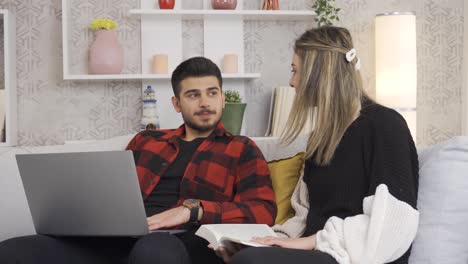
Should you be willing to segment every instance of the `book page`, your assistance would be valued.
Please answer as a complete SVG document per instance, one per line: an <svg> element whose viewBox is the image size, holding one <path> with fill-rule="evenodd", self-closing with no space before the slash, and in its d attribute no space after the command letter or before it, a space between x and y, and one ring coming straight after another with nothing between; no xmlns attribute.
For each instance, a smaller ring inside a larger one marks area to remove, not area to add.
<svg viewBox="0 0 468 264"><path fill-rule="evenodd" d="M283 129L284 128L282 123L283 123L285 97L285 93L283 87L278 87L277 90L277 102L278 102L275 106L276 110L275 113L277 114L277 118L275 126L274 135L275 136L280 136Z"/></svg>
<svg viewBox="0 0 468 264"><path fill-rule="evenodd" d="M250 246L265 246L251 241L253 237L276 236L275 232L267 225L261 224L216 224L214 225L202 225L199 229L195 234L204 238L215 248L222 246L230 247L229 242L230 241ZM218 240L212 243L213 239Z"/></svg>
<svg viewBox="0 0 468 264"><path fill-rule="evenodd" d="M271 136L277 136L277 130L279 119L279 111L278 111L280 103L279 89L275 87L274 92L273 113L272 122L271 132Z"/></svg>
<svg viewBox="0 0 468 264"><path fill-rule="evenodd" d="M280 122L281 129L280 134L283 132L289 119L292 108L296 94L295 89L290 87L282 87L283 91L283 98L284 96L283 102L282 113L281 124Z"/></svg>
<svg viewBox="0 0 468 264"><path fill-rule="evenodd" d="M272 132L272 136L281 136L286 126L294 100L296 94L295 90L291 87L286 86L276 87L276 95L274 107L273 114L275 118L273 124Z"/></svg>
<svg viewBox="0 0 468 264"><path fill-rule="evenodd" d="M272 136L276 137L280 136L283 129L284 128L282 124L283 122L284 102L285 100L284 91L283 87L278 87L274 90L276 90L276 95L274 107L274 119L272 132Z"/></svg>
<svg viewBox="0 0 468 264"><path fill-rule="evenodd" d="M271 97L270 104L267 126L266 132L265 133L265 137L273 136L272 135L273 119L273 115L275 99L275 90L277 89L273 89Z"/></svg>
<svg viewBox="0 0 468 264"><path fill-rule="evenodd" d="M280 137L283 132L290 117L290 113L292 109L294 102L296 94L296 90L294 88L287 86L280 86L274 88L272 93L268 121L268 127L266 131L265 136ZM303 129L300 134L303 135L309 134L312 132L314 125L313 118L314 111L309 111L310 118L308 118L305 124Z"/></svg>
<svg viewBox="0 0 468 264"><path fill-rule="evenodd" d="M250 240L241 240L234 238L226 237L222 237L219 244L229 249L233 248L232 247L232 243L236 243L241 244L246 246L257 247L270 247L270 246L254 242Z"/></svg>
<svg viewBox="0 0 468 264"><path fill-rule="evenodd" d="M221 236L212 226L214 225L203 225L196 231L195 235L199 236L203 238L209 242L215 249L222 245L220 243Z"/></svg>

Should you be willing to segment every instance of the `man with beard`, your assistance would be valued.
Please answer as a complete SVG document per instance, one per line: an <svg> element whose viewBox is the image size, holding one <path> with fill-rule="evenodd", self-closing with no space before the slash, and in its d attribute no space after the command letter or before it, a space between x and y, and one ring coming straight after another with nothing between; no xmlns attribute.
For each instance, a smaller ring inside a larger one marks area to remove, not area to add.
<svg viewBox="0 0 468 264"><path fill-rule="evenodd" d="M224 263L208 246L208 242L194 234L201 224L236 223L255 223L272 225L276 215L276 206L267 163L255 143L247 137L233 135L224 129L221 119L224 103L221 74L219 68L211 61L202 57L195 57L181 63L173 72L171 81L174 94L172 101L175 110L183 116L184 124L174 130L146 130L139 133L128 143L127 150L133 151L140 185L143 196L149 230L174 229L185 228L186 232L172 235L167 233L152 233L140 238L58 238L38 235L11 239L0 243L0 263L66 263L70 264L89 263Z"/></svg>

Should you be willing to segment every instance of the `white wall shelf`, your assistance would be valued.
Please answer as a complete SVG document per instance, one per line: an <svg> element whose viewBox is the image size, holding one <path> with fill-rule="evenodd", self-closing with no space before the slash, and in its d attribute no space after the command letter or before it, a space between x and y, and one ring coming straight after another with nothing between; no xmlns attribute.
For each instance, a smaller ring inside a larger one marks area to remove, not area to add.
<svg viewBox="0 0 468 264"><path fill-rule="evenodd" d="M63 75L65 80L142 80L142 92L149 84L155 88L158 101L159 116L161 128L176 128L183 122L181 116L174 110L170 99L173 95L170 83L170 74L152 74L152 59L155 54L168 54L168 72L170 73L185 59L183 54L183 20L201 20L203 24L203 45L204 49L202 54L197 54L211 59L223 71L223 59L226 54L236 54L238 58L238 74L223 74L223 89L236 90L245 98L245 90L251 85L250 81L261 77L261 73L246 73L244 63L245 59L244 46L244 20L294 21L313 21L315 13L309 10L277 10L273 11L257 10L243 10L243 1L238 1L236 10L213 10L211 6L211 0L203 0L203 9L198 10L190 9L182 9L181 1L177 1L173 10L166 10L154 9L156 0L140 0L140 5L134 9L127 10L129 16L141 21L140 25L141 37L140 41L141 73L133 74L105 75L90 75L85 72L70 72L70 56L74 55L70 49L71 43L69 38L73 24L70 16L72 0L62 0L63 64Z"/></svg>
<svg viewBox="0 0 468 264"><path fill-rule="evenodd" d="M0 63L4 64L3 80L5 85L5 119L6 127L5 131L6 137L5 136L6 142L0 142L0 147L9 146L15 146L17 143L17 107L16 84L16 48L15 41L16 37L15 20L14 15L9 12L8 10L0 9L0 19L3 23L3 36L0 36L0 41L3 41L4 50L3 51L4 59ZM4 126L1 123L0 129Z"/></svg>
<svg viewBox="0 0 468 264"><path fill-rule="evenodd" d="M316 15L313 11L280 10L207 10L186 10L182 9L178 10L143 9L132 9L129 13L130 15L153 16L162 16L185 20L202 20L209 17L237 17L246 20L307 20Z"/></svg>
<svg viewBox="0 0 468 264"><path fill-rule="evenodd" d="M136 80L155 79L153 80L162 79L170 79L170 75L166 74L126 74L104 75L93 75L91 74L87 75L83 75L74 74L70 75L64 76L64 80Z"/></svg>
<svg viewBox="0 0 468 264"><path fill-rule="evenodd" d="M64 76L64 80L171 80L171 74L120 74L118 75L70 75ZM251 74L222 74L223 79L233 79L248 80L252 80L260 78L262 76L258 73L253 73Z"/></svg>

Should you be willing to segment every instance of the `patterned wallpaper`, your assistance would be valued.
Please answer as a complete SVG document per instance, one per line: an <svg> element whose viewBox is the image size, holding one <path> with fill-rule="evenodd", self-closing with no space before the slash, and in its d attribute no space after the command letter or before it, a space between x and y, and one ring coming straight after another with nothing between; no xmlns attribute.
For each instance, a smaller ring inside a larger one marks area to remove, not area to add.
<svg viewBox="0 0 468 264"><path fill-rule="evenodd" d="M3 19L0 18L0 90L3 89L4 89L4 62L3 64L4 58L4 44L3 40L4 36L3 27L4 27L3 23ZM4 105L1 103L0 101L0 105Z"/></svg>
<svg viewBox="0 0 468 264"><path fill-rule="evenodd" d="M375 77L373 73L374 65L374 29L373 18L375 14L391 11L415 11L417 18L417 46L418 68L417 111L418 115L417 128L417 141L420 146L432 145L451 137L462 133L462 108L461 95L463 87L462 69L463 65L463 37L464 23L463 16L464 0L424 0L412 1L398 0L380 1L358 0L346 1L340 1L340 5L343 9L342 25L350 28L354 36L354 40L361 57L363 68L363 76L369 91L375 93Z"/></svg>
<svg viewBox="0 0 468 264"><path fill-rule="evenodd" d="M141 93L141 83L137 81L63 81L62 70L62 53L61 0L0 0L0 8L5 8L16 14L17 54L18 113L19 123L18 140L20 145L44 145L59 144L67 140L72 140L96 138L104 138L131 133L137 128L141 113L140 99ZM73 30L71 37L74 41L72 50L78 57L83 55L76 47L85 47L90 44L85 24L90 22L89 18L96 16L110 16L116 18L120 26L119 36L126 47L134 42L138 43L138 37L133 35L138 29L138 25L134 23L123 21L125 11L136 5L137 0L115 1L73 1L74 6L72 14L76 16L77 12L81 12L80 17L74 17L74 25L83 31Z"/></svg>
<svg viewBox="0 0 468 264"><path fill-rule="evenodd" d="M141 81L62 81L61 7L61 0L0 0L0 8L5 8L16 14L17 32L17 64L19 119L19 145L38 145L59 144L66 140L106 138L136 131L141 117ZM337 0L337 5L342 8L340 25L347 27L351 30L362 65L361 71L368 91L374 95L374 14L391 11L415 11L417 16L418 50L418 130L417 141L420 146L431 145L461 133L463 42L463 20L464 0ZM248 135L259 136L264 134L267 124L258 120L266 120L272 87L287 84L290 73L289 67L293 40L306 29L313 25L312 21L299 22L247 21L245 27L246 71L262 72L262 78L252 82L247 92L246 130ZM119 38L125 50L126 73L139 72L139 31L139 22L126 16L127 10L138 6L139 0L70 0L72 8L71 50L73 55L70 69L75 73L86 72L86 53L93 37L87 26L92 19L99 16L108 16L117 20ZM202 36L203 24L199 21L188 21L183 23L184 57L203 52ZM310 5L313 0L280 0L281 9L302 9ZM244 8L259 8L261 0L244 0ZM184 0L183 7L200 6L201 0Z"/></svg>

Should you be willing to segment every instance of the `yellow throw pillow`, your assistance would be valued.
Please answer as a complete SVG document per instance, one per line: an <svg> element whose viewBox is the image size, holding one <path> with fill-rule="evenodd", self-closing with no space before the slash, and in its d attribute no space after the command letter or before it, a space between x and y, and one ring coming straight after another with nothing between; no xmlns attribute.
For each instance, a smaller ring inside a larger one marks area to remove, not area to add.
<svg viewBox="0 0 468 264"><path fill-rule="evenodd" d="M304 162L303 157L305 153L301 152L290 158L269 162L268 164L271 174L272 183L276 198L276 202L278 210L275 224L283 224L288 219L294 216L294 211L291 205L290 199L298 181Z"/></svg>

